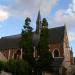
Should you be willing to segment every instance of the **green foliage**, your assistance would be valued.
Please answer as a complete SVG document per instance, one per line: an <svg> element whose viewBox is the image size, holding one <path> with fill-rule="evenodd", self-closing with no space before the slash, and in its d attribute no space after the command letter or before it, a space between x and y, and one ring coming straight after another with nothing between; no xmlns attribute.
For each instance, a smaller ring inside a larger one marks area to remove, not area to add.
<svg viewBox="0 0 75 75"><path fill-rule="evenodd" d="M30 22L31 22L30 18L27 17L25 20L25 23L23 27L23 31L28 32L32 32L32 27L30 27Z"/></svg>
<svg viewBox="0 0 75 75"><path fill-rule="evenodd" d="M29 65L27 61L19 59L12 59L14 60L10 60L6 62L0 61L0 71L3 70L6 72L9 72L13 74L11 75L30 75L32 72L31 66Z"/></svg>
<svg viewBox="0 0 75 75"><path fill-rule="evenodd" d="M38 45L38 49L40 54L44 52L44 53L47 52L48 52L49 48L48 49L49 41L48 37L49 39L48 34L48 28L46 27L42 27L41 33L40 36L40 40ZM48 25L48 24L45 18L44 18L42 22L43 25L41 26L44 26ZM44 20L45 20L45 21L44 22Z"/></svg>
<svg viewBox="0 0 75 75"><path fill-rule="evenodd" d="M39 65L38 66L42 69L46 69L50 67L51 62L53 59L51 54L48 50L48 52L43 53L40 57L38 61Z"/></svg>
<svg viewBox="0 0 75 75"><path fill-rule="evenodd" d="M25 20L25 23L23 27L21 35L22 35L21 42L20 43L20 47L23 48L24 51L28 51L30 47L32 47L32 27L30 26L30 22L31 22L30 18L27 17ZM33 48L31 48L31 49L32 49Z"/></svg>
<svg viewBox="0 0 75 75"><path fill-rule="evenodd" d="M22 34L21 32L22 37L20 42L20 46L23 50L24 54L23 56L25 60L26 58L29 62L32 58L33 52L33 48L32 35L32 27L30 26L30 22L31 22L30 18L27 17L25 20L25 23L22 30Z"/></svg>
<svg viewBox="0 0 75 75"><path fill-rule="evenodd" d="M49 40L48 31L48 27L47 29L48 24L47 20L44 18L42 22L43 25L41 26L43 26L41 32L40 36L40 40L37 48L38 49L38 53L40 57L39 56L38 62L38 66L42 68L40 69L47 69L49 67L50 63L51 62L53 58L52 59L52 54L50 53L48 45L49 45Z"/></svg>
<svg viewBox="0 0 75 75"><path fill-rule="evenodd" d="M9 60L7 63L5 69L6 67L5 71L12 73L14 75L29 75L31 72L31 68L28 63L28 62L23 60L17 59L15 60Z"/></svg>
<svg viewBox="0 0 75 75"><path fill-rule="evenodd" d="M3 70L4 70L6 62L0 61L0 71Z"/></svg>
<svg viewBox="0 0 75 75"><path fill-rule="evenodd" d="M42 26L43 28L46 27L47 28L48 27L48 23L46 19L47 18L43 18L42 22Z"/></svg>

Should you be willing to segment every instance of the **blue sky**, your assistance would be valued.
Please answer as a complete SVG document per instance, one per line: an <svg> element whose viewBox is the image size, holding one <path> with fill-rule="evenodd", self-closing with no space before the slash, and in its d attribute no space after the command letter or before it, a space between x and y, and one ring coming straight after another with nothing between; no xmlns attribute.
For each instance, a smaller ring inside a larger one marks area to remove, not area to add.
<svg viewBox="0 0 75 75"><path fill-rule="evenodd" d="M66 24L67 30L69 41L70 46L72 46L74 54L75 57L75 0L0 0L0 37L11 35L19 34L20 33L22 28L24 24L24 21L26 17L30 17L32 21L31 24L35 31L36 23L36 19L39 8L41 13L41 18L46 17L48 21L49 25L49 29L51 27L61 26L65 24Z"/></svg>

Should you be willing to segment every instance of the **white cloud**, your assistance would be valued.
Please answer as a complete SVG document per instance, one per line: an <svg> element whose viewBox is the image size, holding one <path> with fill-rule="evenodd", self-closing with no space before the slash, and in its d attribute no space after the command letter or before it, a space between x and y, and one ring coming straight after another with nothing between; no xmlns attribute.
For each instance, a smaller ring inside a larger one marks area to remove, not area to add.
<svg viewBox="0 0 75 75"><path fill-rule="evenodd" d="M6 20L9 16L8 12L4 11L5 10L0 9L0 21L2 21Z"/></svg>
<svg viewBox="0 0 75 75"><path fill-rule="evenodd" d="M59 23L61 26L63 24L64 26L64 22L67 26L71 26L69 25L74 26L75 26L74 23L75 25L75 14L74 10L75 6L75 0L73 0L73 3L69 4L69 5L68 9L63 10L65 9L58 9L53 17L50 17L50 21L49 19L50 23L49 24L57 25L58 27Z"/></svg>
<svg viewBox="0 0 75 75"><path fill-rule="evenodd" d="M45 1L41 0L40 9L42 14L45 15L49 14L53 6L54 5L55 5L58 0L43 0Z"/></svg>
<svg viewBox="0 0 75 75"><path fill-rule="evenodd" d="M73 0L73 9L75 13L75 0Z"/></svg>
<svg viewBox="0 0 75 75"><path fill-rule="evenodd" d="M4 7L6 7L5 10L9 12L11 16L20 16L24 17L27 16L25 17L30 16L28 17L32 16L37 13L39 9L41 10L41 14L46 15L51 11L51 9L53 6L58 0L15 0L14 3L15 4L9 4L6 6ZM1 7L2 7L2 6L1 5Z"/></svg>
<svg viewBox="0 0 75 75"><path fill-rule="evenodd" d="M75 32L71 32L68 34L69 38L70 41L74 41L75 39Z"/></svg>

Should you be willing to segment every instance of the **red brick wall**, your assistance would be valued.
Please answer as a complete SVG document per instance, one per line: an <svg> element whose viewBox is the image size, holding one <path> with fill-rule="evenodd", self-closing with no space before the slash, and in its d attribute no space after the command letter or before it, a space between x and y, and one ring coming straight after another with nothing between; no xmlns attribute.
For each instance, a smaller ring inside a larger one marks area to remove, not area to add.
<svg viewBox="0 0 75 75"><path fill-rule="evenodd" d="M1 51L4 56L8 59L9 51L10 49L10 60L15 52L16 54L16 51L19 49L13 48L9 49L2 49Z"/></svg>
<svg viewBox="0 0 75 75"><path fill-rule="evenodd" d="M63 47L63 43L53 43L49 45L50 51L53 52L53 50L58 49L60 52L60 57L64 57L64 52Z"/></svg>

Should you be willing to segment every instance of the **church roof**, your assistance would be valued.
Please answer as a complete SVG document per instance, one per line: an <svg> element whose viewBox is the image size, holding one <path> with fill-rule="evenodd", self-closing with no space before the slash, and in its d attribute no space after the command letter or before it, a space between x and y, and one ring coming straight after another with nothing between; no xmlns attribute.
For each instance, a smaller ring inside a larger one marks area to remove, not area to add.
<svg viewBox="0 0 75 75"><path fill-rule="evenodd" d="M19 46L20 37L22 36L18 35L12 35L14 36L10 36L2 37L0 40L0 49L1 49L14 48L18 48Z"/></svg>
<svg viewBox="0 0 75 75"><path fill-rule="evenodd" d="M3 37L0 39L0 49L14 48L18 48L19 46L19 42L21 38L21 34L16 34L18 35L15 35ZM52 43L59 42L63 42L64 36L64 32L65 26L61 26L61 27L50 28L49 31L49 42ZM35 42L35 44L37 39L38 38L39 38L36 34L35 36L33 32L33 40L34 38L33 42ZM36 38L36 37L37 37L37 38Z"/></svg>
<svg viewBox="0 0 75 75"><path fill-rule="evenodd" d="M64 36L64 34L65 26L61 26L61 27L50 28L49 31L49 43L50 43L63 42Z"/></svg>

